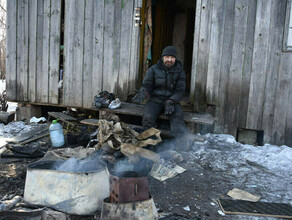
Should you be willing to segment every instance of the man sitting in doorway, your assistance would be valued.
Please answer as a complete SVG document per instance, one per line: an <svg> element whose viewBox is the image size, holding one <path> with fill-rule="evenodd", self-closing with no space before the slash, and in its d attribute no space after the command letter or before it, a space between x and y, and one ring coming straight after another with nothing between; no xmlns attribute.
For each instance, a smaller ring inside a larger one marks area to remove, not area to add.
<svg viewBox="0 0 292 220"><path fill-rule="evenodd" d="M184 96L186 84L186 78L185 73L182 67L182 63L177 58L176 48L172 46L168 46L162 50L162 58L155 65L151 66L147 72L139 92L133 97L132 102L140 105L145 99L149 98L144 110L143 118L142 122L144 131L152 127L156 127L156 121L159 114L163 113L169 117L170 123L170 128L174 137L181 137L186 131L186 125L185 125L180 104L178 103L182 98Z"/></svg>

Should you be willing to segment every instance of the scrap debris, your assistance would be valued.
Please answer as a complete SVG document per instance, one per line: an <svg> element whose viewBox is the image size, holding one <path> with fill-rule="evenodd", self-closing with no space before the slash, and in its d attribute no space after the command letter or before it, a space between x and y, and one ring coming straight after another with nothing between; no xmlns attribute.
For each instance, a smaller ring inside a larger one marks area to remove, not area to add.
<svg viewBox="0 0 292 220"><path fill-rule="evenodd" d="M227 195L235 199L239 200L243 200L247 201L256 202L260 199L260 196L256 196L243 190L236 188L234 188L228 192Z"/></svg>

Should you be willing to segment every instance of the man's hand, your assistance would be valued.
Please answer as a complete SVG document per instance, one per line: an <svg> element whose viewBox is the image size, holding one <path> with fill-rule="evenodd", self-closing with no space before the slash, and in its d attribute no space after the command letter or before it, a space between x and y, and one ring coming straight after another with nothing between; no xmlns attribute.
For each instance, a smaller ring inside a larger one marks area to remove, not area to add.
<svg viewBox="0 0 292 220"><path fill-rule="evenodd" d="M167 115L171 115L175 110L175 108L174 104L175 104L173 100L168 100L164 102L165 108L165 113L163 114Z"/></svg>
<svg viewBox="0 0 292 220"><path fill-rule="evenodd" d="M147 91L139 91L139 93L134 96L131 101L136 104L141 104L148 96L148 95Z"/></svg>

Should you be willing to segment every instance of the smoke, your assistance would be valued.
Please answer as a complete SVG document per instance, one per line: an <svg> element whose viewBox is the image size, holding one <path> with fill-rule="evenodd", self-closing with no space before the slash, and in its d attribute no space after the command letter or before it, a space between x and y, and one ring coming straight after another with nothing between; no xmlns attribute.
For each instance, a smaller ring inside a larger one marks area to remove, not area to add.
<svg viewBox="0 0 292 220"><path fill-rule="evenodd" d="M81 159L71 158L67 160L60 164L60 162L56 162L55 164L56 170L70 172L91 172L99 170L104 168L106 165L104 162L99 159L98 154L95 153L91 155L91 156L84 159Z"/></svg>

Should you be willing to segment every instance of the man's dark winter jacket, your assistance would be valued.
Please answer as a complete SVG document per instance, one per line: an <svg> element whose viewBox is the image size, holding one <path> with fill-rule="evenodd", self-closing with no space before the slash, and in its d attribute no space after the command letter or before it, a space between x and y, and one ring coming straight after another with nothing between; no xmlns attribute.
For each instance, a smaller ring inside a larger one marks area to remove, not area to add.
<svg viewBox="0 0 292 220"><path fill-rule="evenodd" d="M186 78L184 70L183 70L181 62L177 59L173 67L168 70L165 68L162 60L159 60L158 63L150 67L151 68L147 71L140 90L146 90L150 97L150 101L160 104L169 99L173 100L177 102L184 96L185 90Z"/></svg>

